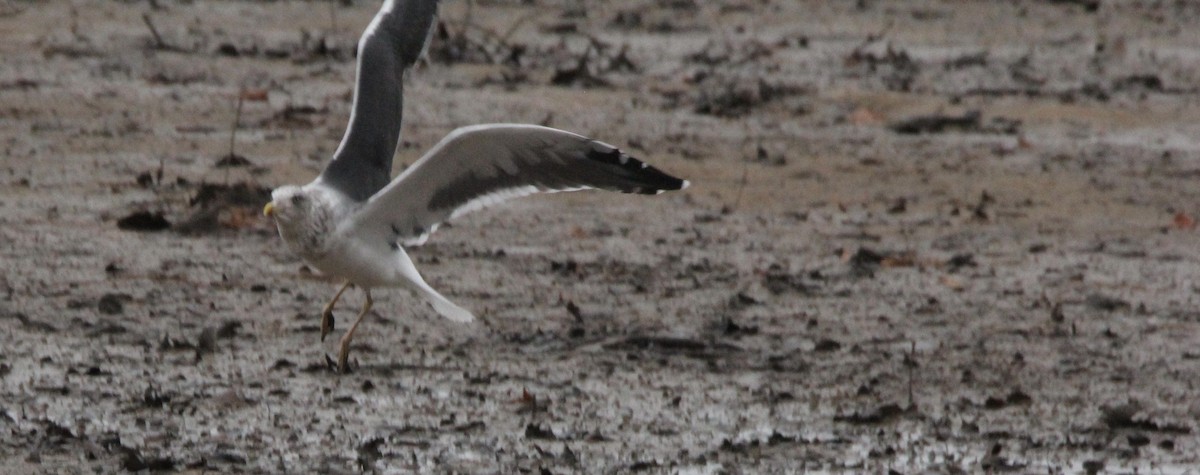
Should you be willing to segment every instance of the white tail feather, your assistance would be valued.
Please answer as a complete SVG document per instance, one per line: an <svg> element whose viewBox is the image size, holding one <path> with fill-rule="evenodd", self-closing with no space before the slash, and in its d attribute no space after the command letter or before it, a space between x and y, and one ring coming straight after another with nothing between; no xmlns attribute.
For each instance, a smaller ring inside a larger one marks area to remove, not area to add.
<svg viewBox="0 0 1200 475"><path fill-rule="evenodd" d="M467 310L454 304L440 295L435 293L433 296L427 295L427 299L436 311L447 319L461 323L467 323L473 321L475 318L473 314Z"/></svg>
<svg viewBox="0 0 1200 475"><path fill-rule="evenodd" d="M465 323L473 321L475 318L473 314L467 310L453 303L445 297L440 294L426 283L418 276L413 282L418 293L427 300L436 312L448 319L456 322Z"/></svg>
<svg viewBox="0 0 1200 475"><path fill-rule="evenodd" d="M408 281L411 288L427 300L437 313L448 319L456 322L465 323L473 321L475 318L473 314L467 310L454 304L427 284L417 271L408 255L401 249L397 249L397 256L399 260L400 277Z"/></svg>

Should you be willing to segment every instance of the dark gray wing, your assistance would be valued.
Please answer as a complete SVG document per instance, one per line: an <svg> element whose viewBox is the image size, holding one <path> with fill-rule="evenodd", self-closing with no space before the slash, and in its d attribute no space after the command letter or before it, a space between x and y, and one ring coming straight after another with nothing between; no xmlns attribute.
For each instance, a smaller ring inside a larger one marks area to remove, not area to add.
<svg viewBox="0 0 1200 475"><path fill-rule="evenodd" d="M490 124L459 128L452 132L397 178L368 201L352 219L351 225L368 235L363 237L383 239L390 243L419 244L442 222L465 213L506 200L539 192L569 191L593 188L629 193L655 194L685 188L689 182L669 175L634 158L607 144L565 131L533 125Z"/></svg>
<svg viewBox="0 0 1200 475"><path fill-rule="evenodd" d="M356 201L364 201L390 182L392 159L399 141L403 103L402 75L419 57L427 40L437 8L437 0L387 0L366 29L358 44L357 81L349 124L341 143L318 180L344 193Z"/></svg>

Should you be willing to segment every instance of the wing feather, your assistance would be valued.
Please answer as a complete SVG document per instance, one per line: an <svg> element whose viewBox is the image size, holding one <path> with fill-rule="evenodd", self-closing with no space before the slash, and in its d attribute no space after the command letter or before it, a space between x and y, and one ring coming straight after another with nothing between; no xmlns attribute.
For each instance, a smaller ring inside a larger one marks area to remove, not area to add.
<svg viewBox="0 0 1200 475"><path fill-rule="evenodd" d="M364 201L390 182L392 160L399 142L403 104L402 74L418 59L426 44L437 9L437 0L386 0L381 8L364 32L359 42L355 92L349 124L341 142L332 159L318 179L357 201Z"/></svg>
<svg viewBox="0 0 1200 475"><path fill-rule="evenodd" d="M352 225L390 243L419 244L442 222L475 210L511 199L540 192L572 191L592 188L628 193L654 194L686 187L688 183L633 158L613 146L565 131L532 125L506 124L487 124L457 129L436 145L395 180L369 199L350 221Z"/></svg>

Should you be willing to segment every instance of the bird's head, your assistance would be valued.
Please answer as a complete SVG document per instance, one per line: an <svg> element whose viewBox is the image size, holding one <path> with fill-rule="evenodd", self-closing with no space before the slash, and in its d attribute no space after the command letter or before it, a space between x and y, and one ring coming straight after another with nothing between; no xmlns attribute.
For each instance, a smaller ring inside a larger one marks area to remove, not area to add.
<svg viewBox="0 0 1200 475"><path fill-rule="evenodd" d="M313 204L312 198L300 187L292 185L284 185L272 191L272 201L266 204L263 210L264 215L272 218L279 224L293 223L300 221L306 216L311 214L310 210Z"/></svg>
<svg viewBox="0 0 1200 475"><path fill-rule="evenodd" d="M275 226L280 232L280 236L291 250L305 256L324 252L326 239L334 222L329 194L312 185L304 186L287 185L276 188L271 193L271 202L263 206L263 214L275 219Z"/></svg>
<svg viewBox="0 0 1200 475"><path fill-rule="evenodd" d="M302 187L286 185L272 191L272 201L266 204L263 210L264 215L271 217L275 222L280 235L284 241L293 251L306 255L318 253L323 250L330 224L329 209L319 189L309 186Z"/></svg>

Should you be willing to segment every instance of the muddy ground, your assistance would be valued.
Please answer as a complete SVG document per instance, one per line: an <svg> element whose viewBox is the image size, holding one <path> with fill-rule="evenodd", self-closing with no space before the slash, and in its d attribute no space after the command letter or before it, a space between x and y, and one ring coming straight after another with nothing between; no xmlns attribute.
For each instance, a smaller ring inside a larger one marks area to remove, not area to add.
<svg viewBox="0 0 1200 475"><path fill-rule="evenodd" d="M694 183L688 190L649 198L592 192L529 198L460 219L411 252L430 284L482 317L475 325L454 325L402 290L375 291L375 311L359 333L348 376L329 371L337 338L318 341L318 312L336 285L307 270L259 215L266 189L312 179L335 148L349 113L355 42L378 2L9 1L0 2L0 432L0 473L75 473L152 469L247 472L690 473L874 472L1194 473L1200 465L1200 304L1200 239L1195 228L1200 204L1200 8L1192 2L1033 1L997 2L588 1L448 1L427 59L408 78L400 169L456 126L499 121L540 123L584 133L619 146ZM363 299L354 291L337 309L341 330Z"/></svg>

